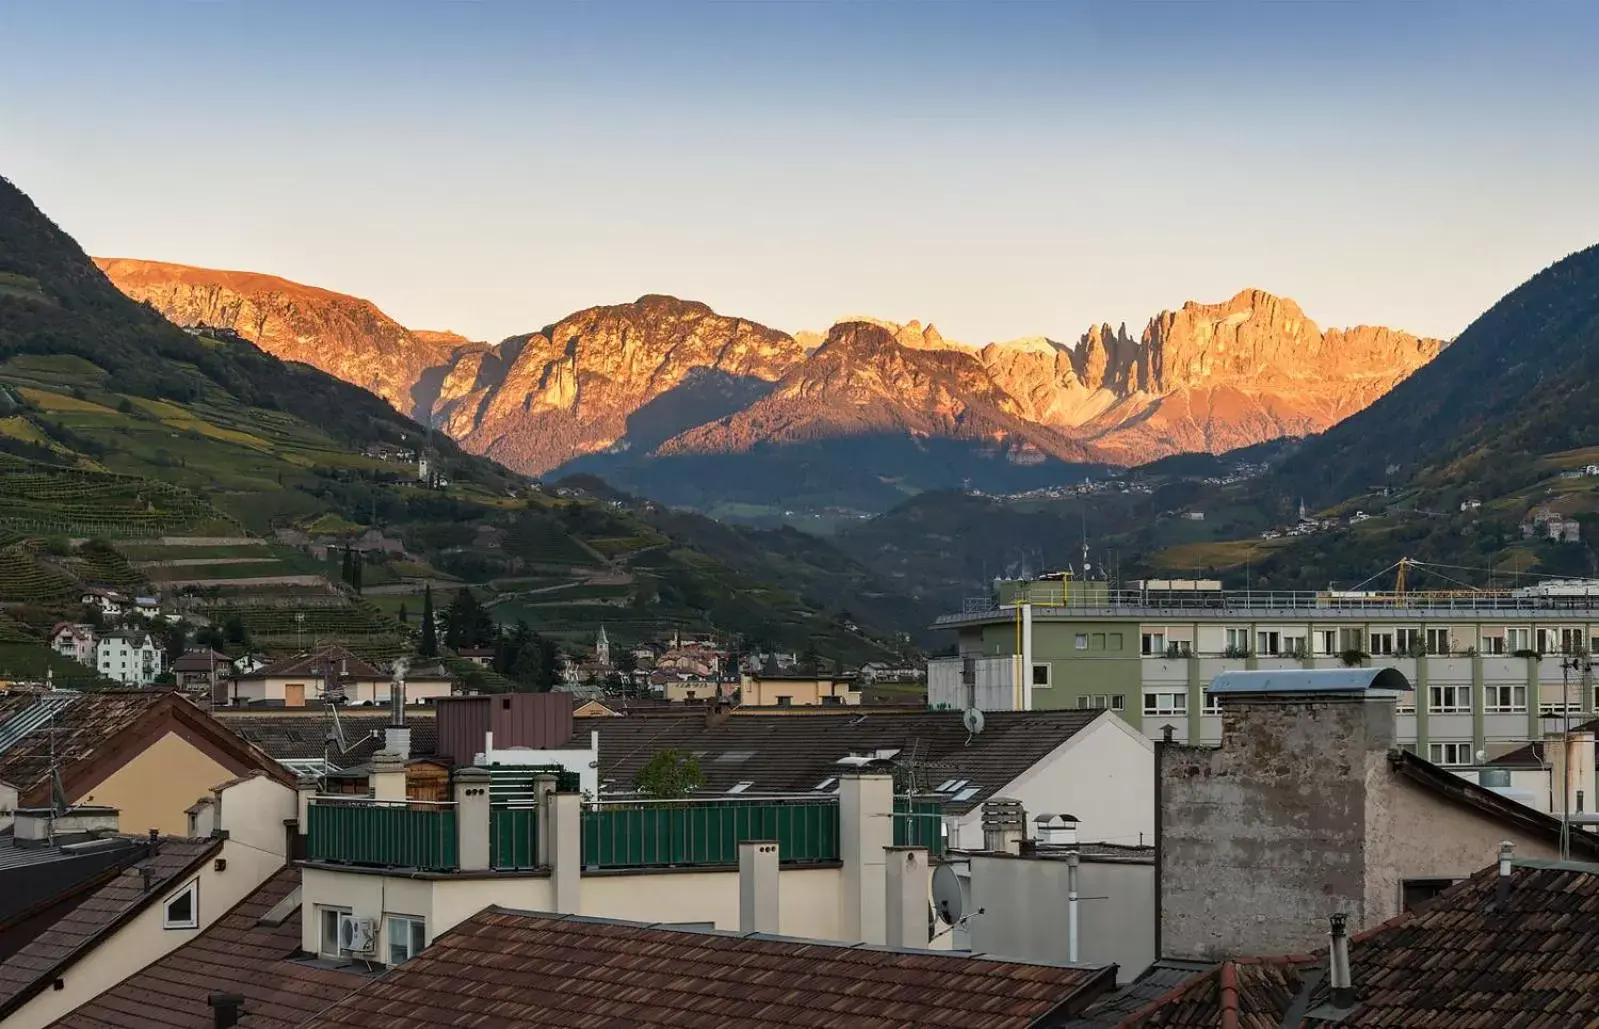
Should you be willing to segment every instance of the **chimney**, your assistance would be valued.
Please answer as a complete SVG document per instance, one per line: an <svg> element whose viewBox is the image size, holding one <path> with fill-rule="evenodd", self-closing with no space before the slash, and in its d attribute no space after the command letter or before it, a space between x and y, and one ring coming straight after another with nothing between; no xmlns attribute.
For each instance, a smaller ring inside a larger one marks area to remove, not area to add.
<svg viewBox="0 0 1599 1029"><path fill-rule="evenodd" d="M1496 911L1503 912L1507 907L1510 899L1512 868L1514 853L1514 844L1510 841L1503 841L1499 846L1498 871L1495 899Z"/></svg>
<svg viewBox="0 0 1599 1029"><path fill-rule="evenodd" d="M57 811L49 807L19 807L14 811L13 834L15 845L20 848L43 847L92 838L102 833L116 833L119 828L119 812L117 808L97 806L77 806L64 811Z"/></svg>
<svg viewBox="0 0 1599 1029"><path fill-rule="evenodd" d="M213 1029L232 1029L238 1022L243 1012L244 997L236 994L211 994L208 998L208 1003L213 1011Z"/></svg>
<svg viewBox="0 0 1599 1029"><path fill-rule="evenodd" d="M1036 826L1036 839L1039 844L1076 847L1078 843L1078 820L1071 814L1060 814L1044 813L1035 817L1034 822Z"/></svg>
<svg viewBox="0 0 1599 1029"><path fill-rule="evenodd" d="M405 801L408 795L407 789L405 760L397 754L384 751L373 755L369 779L372 799L380 801Z"/></svg>
<svg viewBox="0 0 1599 1029"><path fill-rule="evenodd" d="M1329 968L1330 1002L1334 1008L1346 1010L1354 1006L1355 998L1351 976L1347 929L1347 914L1340 912L1331 914Z"/></svg>
<svg viewBox="0 0 1599 1029"><path fill-rule="evenodd" d="M1026 836L1025 823L1025 813L1019 800L995 797L984 803L982 809L982 823L985 850L996 853L1019 854Z"/></svg>
<svg viewBox="0 0 1599 1029"><path fill-rule="evenodd" d="M718 726L725 722L731 715L731 705L725 699L718 695L706 709L705 724L707 728Z"/></svg>
<svg viewBox="0 0 1599 1029"><path fill-rule="evenodd" d="M931 867L926 847L896 846L886 850L885 915L885 942L887 946L900 949L927 949L929 942L927 909L931 883Z"/></svg>
<svg viewBox="0 0 1599 1029"><path fill-rule="evenodd" d="M739 927L741 932L754 932L775 934L779 932L779 843L773 840L738 842L739 871Z"/></svg>

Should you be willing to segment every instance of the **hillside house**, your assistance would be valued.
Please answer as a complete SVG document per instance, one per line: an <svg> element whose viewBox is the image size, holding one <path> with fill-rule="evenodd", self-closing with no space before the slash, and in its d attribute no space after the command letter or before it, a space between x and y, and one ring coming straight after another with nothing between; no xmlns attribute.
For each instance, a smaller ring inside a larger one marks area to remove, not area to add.
<svg viewBox="0 0 1599 1029"><path fill-rule="evenodd" d="M144 686L152 684L163 672L165 655L156 641L147 633L140 631L118 631L101 636L96 645L94 666L101 675L130 686Z"/></svg>
<svg viewBox="0 0 1599 1029"><path fill-rule="evenodd" d="M82 623L67 623L63 622L56 625L51 634L50 641L51 649L60 655L89 667L95 667L96 663L95 657L98 637L93 627Z"/></svg>
<svg viewBox="0 0 1599 1029"><path fill-rule="evenodd" d="M132 600L121 593L111 590L99 588L89 588L80 595L80 602L84 607L97 610L101 616L111 620L118 620L132 609Z"/></svg>

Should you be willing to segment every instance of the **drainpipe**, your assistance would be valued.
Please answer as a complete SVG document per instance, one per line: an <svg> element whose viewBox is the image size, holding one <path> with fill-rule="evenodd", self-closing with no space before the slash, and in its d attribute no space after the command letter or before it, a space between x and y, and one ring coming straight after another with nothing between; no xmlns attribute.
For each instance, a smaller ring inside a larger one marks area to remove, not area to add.
<svg viewBox="0 0 1599 1029"><path fill-rule="evenodd" d="M1067 855L1068 897L1068 961L1076 964L1079 960L1079 931L1080 921L1079 898L1079 853L1074 849Z"/></svg>
<svg viewBox="0 0 1599 1029"><path fill-rule="evenodd" d="M1023 687L1022 696L1023 710L1032 710L1034 706L1033 701L1033 619L1032 604L1025 603L1020 607L1022 624L1022 681Z"/></svg>

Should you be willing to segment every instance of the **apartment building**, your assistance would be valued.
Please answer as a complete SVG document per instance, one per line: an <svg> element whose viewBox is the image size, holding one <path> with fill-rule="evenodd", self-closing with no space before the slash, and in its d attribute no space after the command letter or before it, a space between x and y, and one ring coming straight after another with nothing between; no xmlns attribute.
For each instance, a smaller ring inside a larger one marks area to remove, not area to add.
<svg viewBox="0 0 1599 1029"><path fill-rule="evenodd" d="M95 652L95 665L100 674L129 686L146 686L154 682L163 672L164 653L158 643L147 633L135 631L109 633L99 638Z"/></svg>
<svg viewBox="0 0 1599 1029"><path fill-rule="evenodd" d="M1016 710L1108 707L1155 739L1169 727L1177 741L1217 744L1221 733L1220 709L1206 698L1204 686L1222 672L1281 668L1394 667L1415 686L1414 698L1398 702L1399 740L1436 765L1474 767L1560 727L1568 715L1573 723L1592 717L1597 709L1593 673L1599 656L1599 582L1551 583L1523 590L1440 593L1270 592L1224 591L1217 582L1186 580L1148 581L1127 590L1112 590L1104 582L1000 581L990 597L975 598L934 624L956 635L959 656L929 662L929 702L932 707Z"/></svg>

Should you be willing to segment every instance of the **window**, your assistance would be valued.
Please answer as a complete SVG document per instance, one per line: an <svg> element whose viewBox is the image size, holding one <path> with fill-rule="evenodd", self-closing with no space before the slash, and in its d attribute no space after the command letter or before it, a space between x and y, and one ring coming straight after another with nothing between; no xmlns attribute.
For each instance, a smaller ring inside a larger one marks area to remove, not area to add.
<svg viewBox="0 0 1599 1029"><path fill-rule="evenodd" d="M825 695L820 698L823 705L842 705L843 701L843 697L836 695Z"/></svg>
<svg viewBox="0 0 1599 1029"><path fill-rule="evenodd" d="M1423 652L1424 646L1421 630L1410 628L1396 630L1396 647L1398 653L1414 656Z"/></svg>
<svg viewBox="0 0 1599 1029"><path fill-rule="evenodd" d="M1147 715L1180 715L1187 713L1187 692L1145 692L1143 699L1143 713Z"/></svg>
<svg viewBox="0 0 1599 1029"><path fill-rule="evenodd" d="M341 916L351 914L350 908L319 907L319 954L323 957L337 959L347 954L340 946L339 924Z"/></svg>
<svg viewBox="0 0 1599 1029"><path fill-rule="evenodd" d="M1560 630L1560 648L1562 653L1569 654L1575 654L1583 652L1585 631L1580 628L1569 628Z"/></svg>
<svg viewBox="0 0 1599 1029"><path fill-rule="evenodd" d="M1113 707L1113 700L1120 700L1120 697L1114 698L1109 695L1086 695L1078 698L1077 708L1081 709L1098 710Z"/></svg>
<svg viewBox="0 0 1599 1029"><path fill-rule="evenodd" d="M1337 630L1317 630L1314 635L1316 646L1316 653L1323 655L1333 655L1338 653L1337 646Z"/></svg>
<svg viewBox="0 0 1599 1029"><path fill-rule="evenodd" d="M1526 685L1495 685L1484 685L1484 711L1489 712L1503 713L1526 712Z"/></svg>
<svg viewBox="0 0 1599 1029"><path fill-rule="evenodd" d="M1343 628L1338 631L1338 648L1335 653L1342 653L1348 651L1365 651L1365 635L1363 630L1359 628Z"/></svg>
<svg viewBox="0 0 1599 1029"><path fill-rule="evenodd" d="M1207 692L1204 695L1202 713L1209 715L1220 715L1222 712L1220 701L1220 695Z"/></svg>
<svg viewBox="0 0 1599 1029"><path fill-rule="evenodd" d="M1032 686L1037 687L1047 688L1052 686L1051 675L1052 666L1048 663L1035 663L1032 667Z"/></svg>
<svg viewBox="0 0 1599 1029"><path fill-rule="evenodd" d="M1247 656L1249 648L1249 630L1242 628L1227 628L1225 632L1225 656L1236 657Z"/></svg>
<svg viewBox="0 0 1599 1029"><path fill-rule="evenodd" d="M1370 654L1375 655L1393 655L1395 651L1395 633L1383 631L1384 632L1371 632L1370 637Z"/></svg>
<svg viewBox="0 0 1599 1029"><path fill-rule="evenodd" d="M1429 745L1430 759L1432 763L1445 766L1454 766L1471 765L1473 756L1470 742L1453 742L1451 743L1434 743Z"/></svg>
<svg viewBox="0 0 1599 1029"><path fill-rule="evenodd" d="M388 964L392 966L401 964L420 953L425 947L426 936L424 919L407 916L396 916L392 915L387 917Z"/></svg>
<svg viewBox="0 0 1599 1029"><path fill-rule="evenodd" d="M1505 633L1505 646L1507 651L1513 654L1532 650L1531 630L1526 628L1506 628Z"/></svg>
<svg viewBox="0 0 1599 1029"><path fill-rule="evenodd" d="M754 785L753 781L744 780L739 782L728 788L727 794L737 794L745 792Z"/></svg>
<svg viewBox="0 0 1599 1029"><path fill-rule="evenodd" d="M1074 648L1079 651L1088 649L1088 635L1084 633L1077 633L1074 638Z"/></svg>
<svg viewBox="0 0 1599 1029"><path fill-rule="evenodd" d="M1589 642L1589 653L1594 654L1599 654L1599 636L1591 636Z"/></svg>
<svg viewBox="0 0 1599 1029"><path fill-rule="evenodd" d="M1396 705L1395 709L1397 713L1414 713L1416 709L1416 701L1414 691L1401 693L1396 699Z"/></svg>
<svg viewBox="0 0 1599 1029"><path fill-rule="evenodd" d="M1432 879L1406 879L1402 881L1402 906L1404 911L1410 911L1430 901L1440 893L1454 884L1456 880L1444 878Z"/></svg>
<svg viewBox="0 0 1599 1029"><path fill-rule="evenodd" d="M1558 635L1553 629L1539 628L1536 632L1536 651L1541 654L1551 653L1556 649Z"/></svg>
<svg viewBox="0 0 1599 1029"><path fill-rule="evenodd" d="M1167 652L1167 642L1164 630L1144 632L1141 637L1141 653L1145 655L1164 656Z"/></svg>
<svg viewBox="0 0 1599 1029"><path fill-rule="evenodd" d="M1281 638L1280 633L1272 631L1257 632L1257 642L1256 653L1263 655L1278 655L1280 651L1280 644Z"/></svg>
<svg viewBox="0 0 1599 1029"><path fill-rule="evenodd" d="M1110 706L1113 711L1121 712L1125 710L1125 695L1112 695L1110 699L1111 703Z"/></svg>
<svg viewBox="0 0 1599 1029"><path fill-rule="evenodd" d="M192 929L198 927L198 879L192 881L165 901L163 916L163 929Z"/></svg>
<svg viewBox="0 0 1599 1029"><path fill-rule="evenodd" d="M1452 652L1451 634L1449 628L1441 629L1427 629L1425 633L1425 649L1427 654L1434 655L1446 655Z"/></svg>
<svg viewBox="0 0 1599 1029"><path fill-rule="evenodd" d="M776 697L776 706L781 707L788 707L792 706L793 699L792 696L786 695L781 695Z"/></svg>
<svg viewBox="0 0 1599 1029"><path fill-rule="evenodd" d="M1302 658L1309 654L1307 639L1304 635L1292 634L1284 634L1281 643L1283 655L1298 658Z"/></svg>
<svg viewBox="0 0 1599 1029"><path fill-rule="evenodd" d="M1457 713L1470 711L1470 687L1466 685L1431 685L1429 689L1429 710L1433 713Z"/></svg>
<svg viewBox="0 0 1599 1029"><path fill-rule="evenodd" d="M1483 654L1494 655L1501 655L1506 653L1506 640L1504 634L1491 632L1482 634L1480 650Z"/></svg>

